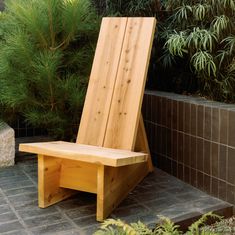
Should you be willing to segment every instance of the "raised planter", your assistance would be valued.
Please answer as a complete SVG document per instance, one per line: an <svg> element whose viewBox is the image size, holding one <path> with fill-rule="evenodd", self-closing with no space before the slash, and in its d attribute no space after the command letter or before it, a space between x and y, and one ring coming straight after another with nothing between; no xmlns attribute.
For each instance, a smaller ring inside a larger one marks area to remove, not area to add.
<svg viewBox="0 0 235 235"><path fill-rule="evenodd" d="M231 105L217 102L209 101L203 98L186 96L163 92L153 91L146 91L144 99L143 112L148 138L154 164L158 167L180 179L214 196L218 197L235 205L235 105Z"/></svg>
<svg viewBox="0 0 235 235"><path fill-rule="evenodd" d="M15 153L15 141L14 130L6 124L4 123L3 125L1 122L0 129L0 167L3 167L10 166L14 165Z"/></svg>

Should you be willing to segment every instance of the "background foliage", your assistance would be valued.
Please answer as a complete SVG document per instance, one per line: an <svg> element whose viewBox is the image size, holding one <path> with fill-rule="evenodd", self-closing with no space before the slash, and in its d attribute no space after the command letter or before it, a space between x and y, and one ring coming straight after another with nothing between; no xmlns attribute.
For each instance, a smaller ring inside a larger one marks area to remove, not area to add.
<svg viewBox="0 0 235 235"><path fill-rule="evenodd" d="M77 130L84 99L85 92L96 40L99 20L93 8L88 0L10 0L5 1L6 9L0 16L0 93L1 115L5 120L9 119L12 114L24 116L25 120L34 126L46 128L50 134L65 139L71 139L74 133L74 127Z"/></svg>

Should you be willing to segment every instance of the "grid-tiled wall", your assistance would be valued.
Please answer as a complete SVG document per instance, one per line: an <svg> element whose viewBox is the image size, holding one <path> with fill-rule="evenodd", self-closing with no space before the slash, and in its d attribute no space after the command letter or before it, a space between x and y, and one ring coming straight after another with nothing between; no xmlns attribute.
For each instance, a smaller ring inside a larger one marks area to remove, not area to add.
<svg viewBox="0 0 235 235"><path fill-rule="evenodd" d="M146 91L143 104L143 112L147 134L154 164L158 167L186 182L214 196L218 197L231 203L235 204L235 105L231 105L217 102L209 101L202 98L196 97L185 96L169 93L154 91Z"/></svg>

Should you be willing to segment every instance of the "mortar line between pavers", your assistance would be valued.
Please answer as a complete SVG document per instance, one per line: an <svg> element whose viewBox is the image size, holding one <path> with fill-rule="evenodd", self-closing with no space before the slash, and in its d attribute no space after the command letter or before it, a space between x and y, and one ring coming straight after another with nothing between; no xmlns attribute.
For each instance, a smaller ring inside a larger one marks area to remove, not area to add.
<svg viewBox="0 0 235 235"><path fill-rule="evenodd" d="M34 186L38 187L38 185L32 178L29 174L22 169L22 171L29 179L33 184Z"/></svg>
<svg viewBox="0 0 235 235"><path fill-rule="evenodd" d="M55 208L59 211L62 216L62 218L66 219L70 224L80 231L81 231L82 227L81 229L71 218L70 220L70 217L66 215L66 213L57 206L55 204Z"/></svg>
<svg viewBox="0 0 235 235"><path fill-rule="evenodd" d="M0 187L0 191L3 196L3 198L4 198L11 209L16 216L18 220L28 234L30 235L30 232L28 230L26 225L23 220L19 214L15 209L13 205L12 205L10 201L1 188Z"/></svg>

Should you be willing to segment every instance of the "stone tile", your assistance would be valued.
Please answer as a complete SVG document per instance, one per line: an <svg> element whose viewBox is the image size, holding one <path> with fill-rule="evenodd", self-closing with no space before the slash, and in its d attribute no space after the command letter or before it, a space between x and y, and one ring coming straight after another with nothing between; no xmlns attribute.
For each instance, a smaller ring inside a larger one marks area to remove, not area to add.
<svg viewBox="0 0 235 235"><path fill-rule="evenodd" d="M219 145L219 164L218 162L219 168L219 179L226 180L227 164L227 157L228 149L227 147L223 145Z"/></svg>
<svg viewBox="0 0 235 235"><path fill-rule="evenodd" d="M7 201L2 197L0 197L0 206L3 205L7 204Z"/></svg>
<svg viewBox="0 0 235 235"><path fill-rule="evenodd" d="M183 146L184 144L183 151L183 161L185 165L190 166L191 159L189 158L191 157L190 152L191 143L191 139L189 135L184 135L184 142Z"/></svg>
<svg viewBox="0 0 235 235"><path fill-rule="evenodd" d="M204 173L203 186L203 191L209 194L211 193L211 177L209 175L205 174Z"/></svg>
<svg viewBox="0 0 235 235"><path fill-rule="evenodd" d="M232 204L235 204L235 186L233 185L227 184L227 201Z"/></svg>
<svg viewBox="0 0 235 235"><path fill-rule="evenodd" d="M69 222L61 222L63 223L59 223L51 225L47 225L40 227L35 228L30 230L33 235L44 235L49 234L47 235L54 234L58 234L65 231L71 230L72 226Z"/></svg>
<svg viewBox="0 0 235 235"><path fill-rule="evenodd" d="M24 180L26 181L14 182L10 182L3 185L1 185L2 190L5 191L12 189L17 189L28 186L33 186L33 183L29 180Z"/></svg>
<svg viewBox="0 0 235 235"><path fill-rule="evenodd" d="M18 182L25 181L29 180L27 176L23 174L21 175L19 175L10 177L8 176L4 177L0 177L0 187L1 187L7 184L10 184Z"/></svg>
<svg viewBox="0 0 235 235"><path fill-rule="evenodd" d="M228 117L229 121L228 136L228 142L229 146L231 146L235 147L235 111L229 111L229 119Z"/></svg>
<svg viewBox="0 0 235 235"><path fill-rule="evenodd" d="M204 130L203 137L206 139L211 140L211 133L212 135L211 129L212 125L211 124L211 117L212 111L210 107L205 107L204 113L205 117Z"/></svg>
<svg viewBox="0 0 235 235"><path fill-rule="evenodd" d="M225 144L229 143L228 142L228 134L227 136L228 130L228 111L225 109L220 109L220 123L219 127L220 139L220 143Z"/></svg>
<svg viewBox="0 0 235 235"><path fill-rule="evenodd" d="M0 216L3 214L7 213L12 212L12 211L9 205L5 204L7 205L0 205Z"/></svg>
<svg viewBox="0 0 235 235"><path fill-rule="evenodd" d="M93 232L95 232L101 227L98 225L90 227L89 227L85 229L84 229L79 233L78 234L78 235L82 234L80 235L90 235L95 233ZM67 235L73 234L74 233L71 233Z"/></svg>
<svg viewBox="0 0 235 235"><path fill-rule="evenodd" d="M187 201L189 203L191 201L193 201L199 199L199 198L204 196L204 194L201 194L193 192L187 192L189 193L179 194L181 195L176 195L177 199L178 199L183 202Z"/></svg>
<svg viewBox="0 0 235 235"><path fill-rule="evenodd" d="M219 195L219 182L216 178L212 178L211 193L213 196L218 197Z"/></svg>
<svg viewBox="0 0 235 235"><path fill-rule="evenodd" d="M172 100L170 99L166 99L166 116L167 120L166 121L166 125L168 128L172 128L172 115L173 117L172 110Z"/></svg>
<svg viewBox="0 0 235 235"><path fill-rule="evenodd" d="M146 201L159 199L157 198L163 198L169 196L168 192L166 190L156 191L149 190L144 193L137 195L135 195L135 199L139 201L137 202L140 202L144 203Z"/></svg>
<svg viewBox="0 0 235 235"><path fill-rule="evenodd" d="M128 207L124 207L115 209L112 214L112 215L116 217L121 218L132 215L137 214L141 214L149 212L149 211L150 210L145 207L139 204L137 205L132 205ZM143 199L142 204L145 204L146 200Z"/></svg>
<svg viewBox="0 0 235 235"><path fill-rule="evenodd" d="M178 199L172 195L164 198L158 199L152 201L148 201L143 204L151 211L151 212L156 214L160 214L162 210L164 210L176 204L176 202L179 202L180 204L180 200L176 200Z"/></svg>
<svg viewBox="0 0 235 235"><path fill-rule="evenodd" d="M178 102L178 117L180 117L182 118L179 118L178 123L178 129L179 131L183 131L184 129L184 120L185 122L184 118L185 120L184 109L184 102Z"/></svg>
<svg viewBox="0 0 235 235"><path fill-rule="evenodd" d="M219 142L219 109L217 108L213 108L212 111L212 141L217 142Z"/></svg>
<svg viewBox="0 0 235 235"><path fill-rule="evenodd" d="M196 134L197 125L196 127L197 120L197 106L195 104L191 104L191 111L190 126L190 131L191 135L194 135L195 137Z"/></svg>
<svg viewBox="0 0 235 235"><path fill-rule="evenodd" d="M25 209L17 210L17 211L19 214L23 219L27 219L33 217L40 216L44 216L58 212L58 211L55 207L51 207L45 208L44 209L40 208L37 206L33 206L31 207L26 207Z"/></svg>
<svg viewBox="0 0 235 235"><path fill-rule="evenodd" d="M95 215L96 213L96 205L92 205L90 206L83 206L77 209L71 210L65 212L67 216L71 218L72 219L74 219L86 216Z"/></svg>
<svg viewBox="0 0 235 235"><path fill-rule="evenodd" d="M22 202L19 204L17 204L13 205L16 210L23 210L33 208L33 209L38 207L38 202L37 198L33 198L29 201L26 201Z"/></svg>
<svg viewBox="0 0 235 235"><path fill-rule="evenodd" d="M172 127L174 130L178 130L178 116L179 118L178 113L178 101L173 100L172 107Z"/></svg>
<svg viewBox="0 0 235 235"><path fill-rule="evenodd" d="M3 233L0 234L2 235L28 235L29 234L28 231L24 230L18 230L16 231L9 232Z"/></svg>
<svg viewBox="0 0 235 235"><path fill-rule="evenodd" d="M198 138L197 138L196 142L197 148L197 168L199 171L203 171L203 154L204 144L202 139Z"/></svg>
<svg viewBox="0 0 235 235"><path fill-rule="evenodd" d="M178 141L177 154L177 159L179 163L182 163L183 161L183 154L184 144L183 146L184 142L184 137L182 133L178 132L178 136L177 137Z"/></svg>
<svg viewBox="0 0 235 235"><path fill-rule="evenodd" d="M78 228L84 228L94 226L98 226L100 223L96 221L96 215L91 215L93 216L84 217L72 220L80 227Z"/></svg>
<svg viewBox="0 0 235 235"><path fill-rule="evenodd" d="M227 192L226 183L224 181L220 181L219 179L219 198L223 200L226 200L227 196Z"/></svg>
<svg viewBox="0 0 235 235"><path fill-rule="evenodd" d="M203 172L210 175L211 173L211 142L204 140L203 147Z"/></svg>
<svg viewBox="0 0 235 235"><path fill-rule="evenodd" d="M186 133L190 133L191 131L191 110L190 103L186 103L185 101L184 108L184 132Z"/></svg>
<svg viewBox="0 0 235 235"><path fill-rule="evenodd" d="M35 198L35 200L38 196L38 194L36 191L35 193L31 193L27 194L17 195L9 196L8 198L10 201L14 206L24 204L24 202L28 202Z"/></svg>
<svg viewBox="0 0 235 235"><path fill-rule="evenodd" d="M0 224L7 222L13 221L17 220L17 219L16 215L12 212L6 212L8 213L0 214Z"/></svg>
<svg viewBox="0 0 235 235"><path fill-rule="evenodd" d="M212 176L217 177L219 176L218 171L219 173L219 153L218 155L219 149L219 145L216 143L212 143L211 150L212 150L211 153L211 158Z"/></svg>
<svg viewBox="0 0 235 235"><path fill-rule="evenodd" d="M235 164L235 149L229 148L228 149L228 170L227 168L228 172L228 182L234 185L235 185L235 168L234 170Z"/></svg>
<svg viewBox="0 0 235 235"><path fill-rule="evenodd" d="M197 149L197 141L196 137L191 137L190 142L190 166L195 169L197 168L197 151L196 153Z"/></svg>
<svg viewBox="0 0 235 235"><path fill-rule="evenodd" d="M197 136L202 137L203 137L204 123L204 107L202 105L198 105L197 108Z"/></svg>
<svg viewBox="0 0 235 235"><path fill-rule="evenodd" d="M54 223L64 222L64 219L61 214L57 213L52 214L48 215L33 217L31 217L27 219L24 219L24 222L28 228L40 227L45 225L56 224Z"/></svg>
<svg viewBox="0 0 235 235"><path fill-rule="evenodd" d="M21 188L15 189L11 189L5 191L5 193L4 191L5 195L10 196L12 196L20 194L36 193L37 193L37 188L34 186L30 186L28 187Z"/></svg>
<svg viewBox="0 0 235 235"><path fill-rule="evenodd" d="M0 229L1 233L7 232L16 231L23 229L23 227L21 223L17 221L13 221L15 222L12 222L0 224Z"/></svg>

